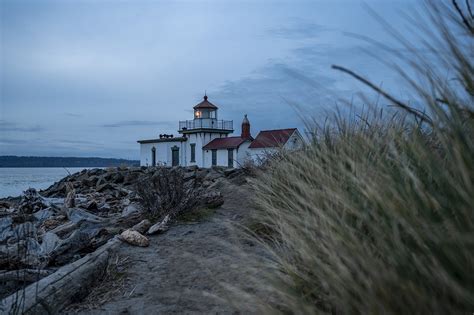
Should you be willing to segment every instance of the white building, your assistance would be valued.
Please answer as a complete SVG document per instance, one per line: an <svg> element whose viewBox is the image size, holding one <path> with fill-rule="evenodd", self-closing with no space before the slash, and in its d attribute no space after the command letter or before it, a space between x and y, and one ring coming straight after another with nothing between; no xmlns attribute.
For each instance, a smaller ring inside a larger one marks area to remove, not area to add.
<svg viewBox="0 0 474 315"><path fill-rule="evenodd" d="M179 121L179 138L172 135L160 134L159 139L139 140L140 148L140 166L154 166L158 165L171 166L189 166L194 165L207 168L213 166L240 167L248 159L259 160L267 154L272 153L279 149L296 149L303 146L303 139L296 128L290 129L273 130L261 131L255 139L251 136L250 123L246 114L243 120L240 136L229 136L233 131L233 121L218 120L218 107L208 101L206 94L203 101L194 107L194 120Z"/></svg>

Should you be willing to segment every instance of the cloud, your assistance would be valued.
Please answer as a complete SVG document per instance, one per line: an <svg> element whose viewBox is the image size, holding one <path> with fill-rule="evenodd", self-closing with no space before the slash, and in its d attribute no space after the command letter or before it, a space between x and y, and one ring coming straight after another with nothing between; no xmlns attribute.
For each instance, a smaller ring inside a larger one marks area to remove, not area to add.
<svg viewBox="0 0 474 315"><path fill-rule="evenodd" d="M135 120L131 120L127 121L121 121L114 123L104 124L100 127L111 128L123 127L146 126L165 126L176 125L176 122L166 121L155 121Z"/></svg>
<svg viewBox="0 0 474 315"><path fill-rule="evenodd" d="M45 130L44 128L38 125L33 126L23 125L11 122L8 122L4 120L0 120L0 132L40 132Z"/></svg>

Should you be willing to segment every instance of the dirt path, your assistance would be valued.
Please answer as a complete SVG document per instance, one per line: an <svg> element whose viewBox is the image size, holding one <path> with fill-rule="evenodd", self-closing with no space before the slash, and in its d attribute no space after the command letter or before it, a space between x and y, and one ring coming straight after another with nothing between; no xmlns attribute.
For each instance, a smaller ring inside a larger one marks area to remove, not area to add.
<svg viewBox="0 0 474 315"><path fill-rule="evenodd" d="M121 296L115 296L110 300L94 309L80 309L78 313L89 314L133 314L182 313L231 314L239 312L227 301L215 297L225 297L228 292L220 283L229 283L250 292L253 288L246 279L243 267L245 263L235 252L236 237L228 227L228 222L239 222L252 210L249 198L250 192L247 186L236 186L225 180L220 188L225 198L225 204L208 218L196 223L181 223L174 226L164 234L150 237L151 245L145 248L141 248L123 244L118 251L119 257L130 257L131 263L125 272L126 288ZM238 242L237 247L245 252L258 254L263 251L257 246L248 242Z"/></svg>

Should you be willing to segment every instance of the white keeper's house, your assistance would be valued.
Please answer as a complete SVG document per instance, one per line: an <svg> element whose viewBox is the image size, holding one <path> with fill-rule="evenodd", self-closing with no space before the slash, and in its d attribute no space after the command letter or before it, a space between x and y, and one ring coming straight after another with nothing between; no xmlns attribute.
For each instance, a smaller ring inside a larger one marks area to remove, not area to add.
<svg viewBox="0 0 474 315"><path fill-rule="evenodd" d="M228 136L234 132L232 120L218 120L218 107L209 101L206 94L203 101L194 106L194 120L179 121L179 136L160 134L158 138L138 141L140 145L140 166L190 166L195 165L206 168L213 166L238 167L244 164L246 160L261 161L266 155L281 149L292 150L302 148L304 141L297 128L260 131L254 139L251 134L250 123L246 114L243 119L239 136Z"/></svg>

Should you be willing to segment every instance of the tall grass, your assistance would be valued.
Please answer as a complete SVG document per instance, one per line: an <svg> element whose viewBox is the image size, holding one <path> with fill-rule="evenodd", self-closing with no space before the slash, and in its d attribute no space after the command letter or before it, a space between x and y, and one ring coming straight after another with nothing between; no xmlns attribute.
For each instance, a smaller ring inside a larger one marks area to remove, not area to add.
<svg viewBox="0 0 474 315"><path fill-rule="evenodd" d="M410 85L423 106L423 111L408 107L384 91L378 91L400 109L400 113L387 117L371 110L353 120L337 116L323 128L316 128L310 143L303 151L286 154L255 182L258 207L255 219L271 231L269 248L272 253L270 279L266 284L277 296L281 308L298 313L374 314L457 313L472 313L474 308L474 20L469 9L453 1L453 6L428 2L427 14L436 31L424 25L430 36L424 44L437 58L429 61L414 53L406 61L416 76L408 76L409 71L402 67L396 69ZM368 80L344 68L336 67L368 84ZM405 47L412 49L409 43L401 40Z"/></svg>

